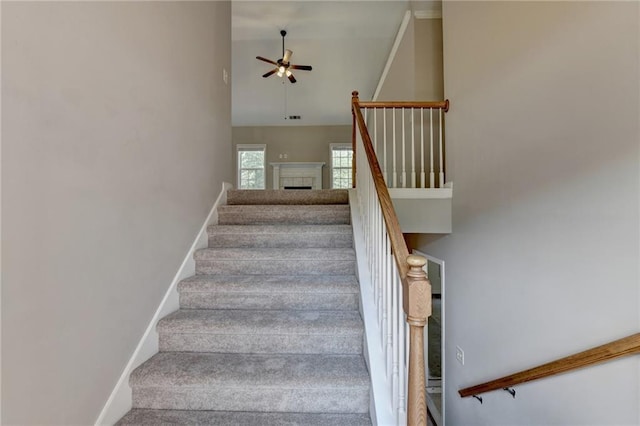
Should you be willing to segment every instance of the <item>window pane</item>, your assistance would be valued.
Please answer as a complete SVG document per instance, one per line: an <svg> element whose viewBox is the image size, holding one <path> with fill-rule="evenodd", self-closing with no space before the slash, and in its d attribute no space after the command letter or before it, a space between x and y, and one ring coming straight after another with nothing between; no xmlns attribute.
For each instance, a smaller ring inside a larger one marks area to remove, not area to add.
<svg viewBox="0 0 640 426"><path fill-rule="evenodd" d="M260 151L241 151L240 153L241 161L240 159L241 168L259 168L263 167L264 161L264 152Z"/></svg>
<svg viewBox="0 0 640 426"><path fill-rule="evenodd" d="M265 179L264 160L265 154L264 150L238 150L238 165L239 171L238 175L239 179L238 185L239 189L265 189Z"/></svg>
<svg viewBox="0 0 640 426"><path fill-rule="evenodd" d="M353 153L350 147L334 147L331 152L332 174L331 181L333 188L352 188L352 165Z"/></svg>

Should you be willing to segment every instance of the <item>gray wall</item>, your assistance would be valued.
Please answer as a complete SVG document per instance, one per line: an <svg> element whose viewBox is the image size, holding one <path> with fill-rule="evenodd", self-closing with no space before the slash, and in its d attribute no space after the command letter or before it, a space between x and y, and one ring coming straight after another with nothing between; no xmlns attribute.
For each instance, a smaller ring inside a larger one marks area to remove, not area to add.
<svg viewBox="0 0 640 426"><path fill-rule="evenodd" d="M351 126L297 126L293 127L275 126L260 126L256 127L233 127L232 133L233 146L232 159L234 176L232 183L237 187L237 161L235 149L237 144L266 144L266 189L273 189L273 169L268 163L273 162L326 162L323 172L323 188L329 188L330 147L330 143L351 143ZM280 159L279 154L287 154L288 159Z"/></svg>
<svg viewBox="0 0 640 426"><path fill-rule="evenodd" d="M408 24L377 98L378 101L410 100L425 101L443 100L443 64L442 41L442 19L417 19L412 17Z"/></svg>
<svg viewBox="0 0 640 426"><path fill-rule="evenodd" d="M414 27L415 19L412 17L409 21L403 36L399 44L394 57L376 100L377 101L415 100L415 42Z"/></svg>
<svg viewBox="0 0 640 426"><path fill-rule="evenodd" d="M443 59L442 19L415 19L414 26L415 72L415 100L444 100Z"/></svg>
<svg viewBox="0 0 640 426"><path fill-rule="evenodd" d="M2 2L2 350L2 424L92 424L101 410L217 196L224 180L231 180L230 87L222 82L222 68L230 63L230 4L226 2Z"/></svg>
<svg viewBox="0 0 640 426"><path fill-rule="evenodd" d="M446 422L455 425L639 425L639 359L634 357L517 387L516 400L501 390L484 395L484 404L456 396L459 389L638 332L639 320L639 112L639 3L583 2L447 2L443 3L445 91L453 106L447 116L448 166L454 183L453 234L436 239L412 236L411 245L446 261ZM455 361L455 345L465 350L465 366Z"/></svg>

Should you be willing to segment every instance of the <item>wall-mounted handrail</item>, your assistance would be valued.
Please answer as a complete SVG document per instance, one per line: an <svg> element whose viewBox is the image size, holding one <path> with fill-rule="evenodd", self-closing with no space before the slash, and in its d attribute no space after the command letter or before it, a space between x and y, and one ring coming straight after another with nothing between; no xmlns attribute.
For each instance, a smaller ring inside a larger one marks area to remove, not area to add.
<svg viewBox="0 0 640 426"><path fill-rule="evenodd" d="M640 354L640 332L630 336L569 356L529 369L480 384L459 390L460 397L478 396L477 395L495 390L507 388L523 383L544 378L601 363L623 357L636 354Z"/></svg>
<svg viewBox="0 0 640 426"><path fill-rule="evenodd" d="M423 269L427 260L423 257L409 254L395 211L362 114L357 92L352 92L352 110L354 123L353 138L354 153L358 166L354 181L365 242L365 257L372 280L371 292L376 305L376 330L380 333L383 344L381 348L390 395L396 424L426 425L427 417L424 359L424 327L431 312L430 284ZM406 339L407 333L409 338L407 351ZM363 150L365 155L355 155Z"/></svg>

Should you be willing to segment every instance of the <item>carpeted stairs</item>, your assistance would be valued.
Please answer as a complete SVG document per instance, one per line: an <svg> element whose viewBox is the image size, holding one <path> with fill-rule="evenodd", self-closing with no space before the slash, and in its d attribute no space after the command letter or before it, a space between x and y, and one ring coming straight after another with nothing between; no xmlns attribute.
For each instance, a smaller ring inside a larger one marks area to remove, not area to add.
<svg viewBox="0 0 640 426"><path fill-rule="evenodd" d="M229 191L227 205L218 208L219 225L209 227L209 247L195 252L196 275L179 283L180 309L159 321L160 352L132 372L130 382L133 392L133 409L119 421L118 425L148 424L257 425L370 425L369 410L370 381L363 357L363 325L358 309L358 290L347 192L343 190L304 191Z"/></svg>

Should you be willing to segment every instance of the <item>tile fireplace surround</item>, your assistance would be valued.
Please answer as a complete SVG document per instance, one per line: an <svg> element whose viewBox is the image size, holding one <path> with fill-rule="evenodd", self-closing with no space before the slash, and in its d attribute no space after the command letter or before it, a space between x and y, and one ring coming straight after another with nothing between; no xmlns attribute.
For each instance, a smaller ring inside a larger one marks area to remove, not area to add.
<svg viewBox="0 0 640 426"><path fill-rule="evenodd" d="M324 162L274 162L269 164L273 167L273 189L300 189L311 187L311 189L322 189L322 169L325 164Z"/></svg>

